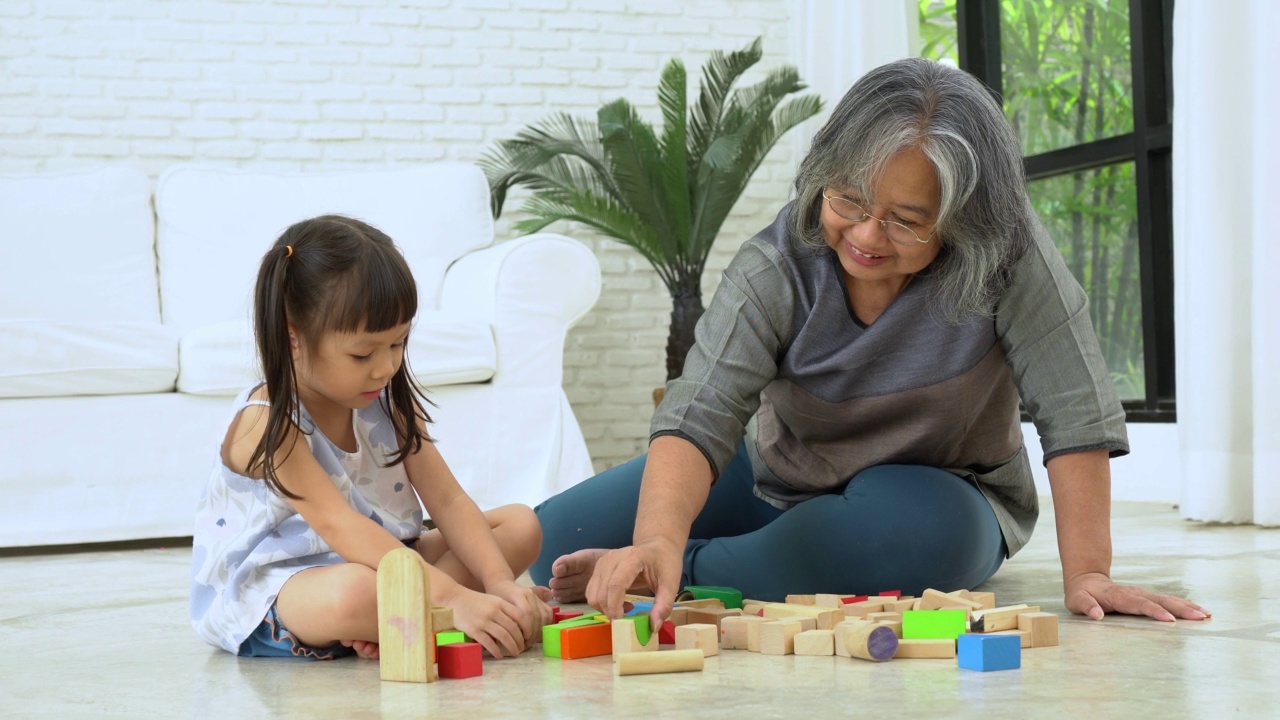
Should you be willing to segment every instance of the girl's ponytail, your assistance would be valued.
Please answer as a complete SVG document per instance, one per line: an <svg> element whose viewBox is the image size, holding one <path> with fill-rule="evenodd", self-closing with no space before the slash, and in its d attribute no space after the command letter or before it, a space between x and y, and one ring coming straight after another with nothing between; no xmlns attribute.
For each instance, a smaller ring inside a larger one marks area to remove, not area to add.
<svg viewBox="0 0 1280 720"><path fill-rule="evenodd" d="M255 340L270 403L266 426L262 439L249 458L247 474L253 474L259 469L271 489L281 495L294 499L301 499L282 486L276 474L276 465L292 451L292 446L285 448L283 456L277 456L287 439L298 436L289 429L299 414L287 305L290 264L294 263L297 251L285 234L263 257L255 286L253 307Z"/></svg>

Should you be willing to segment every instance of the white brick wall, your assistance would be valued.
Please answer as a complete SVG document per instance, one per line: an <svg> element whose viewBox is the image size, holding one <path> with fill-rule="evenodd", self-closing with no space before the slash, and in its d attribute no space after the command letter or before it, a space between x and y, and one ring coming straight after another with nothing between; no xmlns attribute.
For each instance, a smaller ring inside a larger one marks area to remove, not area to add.
<svg viewBox="0 0 1280 720"><path fill-rule="evenodd" d="M15 174L110 163L132 163L154 176L172 162L195 161L293 169L477 158L494 142L558 109L591 117L602 103L625 95L654 123L660 122L655 100L658 71L673 55L683 58L695 93L702 63L710 49L735 49L762 34L767 56L748 81L789 58L791 38L787 0L46 0L0 0L0 173ZM639 254L578 227L552 228L584 240L598 255L605 275L598 307L571 332L566 347L566 389L599 470L627 460L645 448L652 390L663 382L669 303L665 290ZM725 225L705 276L706 300L737 245L767 223L788 196L799 131L779 142ZM522 196L517 193L499 225L503 239Z"/></svg>

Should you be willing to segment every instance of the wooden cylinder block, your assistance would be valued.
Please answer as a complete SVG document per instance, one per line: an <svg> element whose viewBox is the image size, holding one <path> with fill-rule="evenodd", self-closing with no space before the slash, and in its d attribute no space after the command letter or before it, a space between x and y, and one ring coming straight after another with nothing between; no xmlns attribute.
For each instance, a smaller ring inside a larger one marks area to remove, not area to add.
<svg viewBox="0 0 1280 720"><path fill-rule="evenodd" d="M898 638L892 629L884 625L869 623L854 623L846 622L840 626L843 633L843 646L846 651L852 657L878 662L886 661L893 657L898 647Z"/></svg>
<svg viewBox="0 0 1280 720"><path fill-rule="evenodd" d="M704 664L704 656L702 650L692 649L690 650L674 650L624 654L617 657L616 672L618 676L697 671L702 671Z"/></svg>

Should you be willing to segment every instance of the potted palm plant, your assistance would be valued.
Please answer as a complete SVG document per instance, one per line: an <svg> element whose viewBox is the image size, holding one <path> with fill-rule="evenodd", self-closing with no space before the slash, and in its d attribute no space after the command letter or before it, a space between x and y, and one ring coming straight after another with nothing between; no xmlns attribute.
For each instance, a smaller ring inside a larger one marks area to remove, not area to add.
<svg viewBox="0 0 1280 720"><path fill-rule="evenodd" d="M704 311L700 280L710 251L722 224L763 159L783 134L822 109L818 95L802 95L783 101L806 87L795 68L787 65L771 71L758 83L734 90L734 83L762 58L760 38L739 51L712 53L704 68L697 101L688 105L685 67L679 59L672 59L661 72L657 96L664 124L660 135L640 117L631 103L621 98L600 107L594 121L558 113L501 141L478 161L489 179L494 217L500 216L509 189L520 185L533 191L521 209L528 216L513 225L518 232L531 234L559 220L575 220L631 247L648 260L671 295L673 305L666 354L667 381L679 376L694 339L694 327Z"/></svg>

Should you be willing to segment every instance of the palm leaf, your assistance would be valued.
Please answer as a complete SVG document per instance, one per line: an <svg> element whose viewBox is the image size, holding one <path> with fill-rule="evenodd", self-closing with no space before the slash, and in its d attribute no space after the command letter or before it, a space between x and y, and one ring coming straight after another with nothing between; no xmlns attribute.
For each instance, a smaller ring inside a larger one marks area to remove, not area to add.
<svg viewBox="0 0 1280 720"><path fill-rule="evenodd" d="M656 233L664 256L674 262L681 258L684 252L683 244L674 235L665 196L658 188L662 188L662 156L653 127L640 118L634 107L624 99L617 99L597 111L602 144L610 161L611 174L618 187L620 201L637 215Z"/></svg>
<svg viewBox="0 0 1280 720"><path fill-rule="evenodd" d="M539 124L521 129L513 139L501 141L496 148L480 158L478 164L485 173L491 192L491 208L495 217L500 215L509 188L519 185L535 186L543 182L545 165L555 158L563 156L567 164L573 165L572 158L584 172L573 174L577 179L589 175L611 195L617 195L617 190L609 174L607 158L599 139L599 132L594 122L574 118L565 113L556 113Z"/></svg>
<svg viewBox="0 0 1280 720"><path fill-rule="evenodd" d="M718 135L724 103L732 86L742 74L759 61L763 54L761 38L757 38L744 49L726 54L720 51L713 51L704 66L698 101L690 110L689 131L689 151L688 158L691 174L695 176L702 157Z"/></svg>
<svg viewBox="0 0 1280 720"><path fill-rule="evenodd" d="M658 98L664 121L662 136L660 142L662 186L667 208L671 234L678 246L687 247L691 216L687 151L686 113L687 107L687 78L684 66L678 59L674 59L663 69L658 88Z"/></svg>

